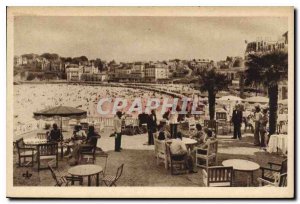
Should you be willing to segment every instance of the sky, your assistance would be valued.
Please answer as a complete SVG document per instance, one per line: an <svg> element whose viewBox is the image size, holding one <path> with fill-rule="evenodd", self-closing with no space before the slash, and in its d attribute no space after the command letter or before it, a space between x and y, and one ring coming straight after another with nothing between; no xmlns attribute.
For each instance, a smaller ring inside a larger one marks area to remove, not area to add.
<svg viewBox="0 0 300 204"><path fill-rule="evenodd" d="M276 40L285 32L288 30L288 25L287 18L273 17L97 17L48 17L21 16L15 17L14 26L14 54L19 55L30 53L41 54L46 52L59 54L60 56L67 57L86 56L90 59L100 58L107 61L114 60L118 62L167 60L176 58L183 59L208 59L218 61L226 58L226 56L243 56L245 49L245 40L250 41L256 40L257 37L270 38Z"/></svg>

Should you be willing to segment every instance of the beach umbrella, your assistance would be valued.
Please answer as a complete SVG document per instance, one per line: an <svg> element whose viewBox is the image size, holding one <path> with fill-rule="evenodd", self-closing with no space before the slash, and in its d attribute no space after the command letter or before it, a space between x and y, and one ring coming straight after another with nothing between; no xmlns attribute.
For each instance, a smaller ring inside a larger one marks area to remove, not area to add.
<svg viewBox="0 0 300 204"><path fill-rule="evenodd" d="M269 98L261 96L254 96L252 97L251 97L244 99L245 102L256 103L267 103L269 102Z"/></svg>
<svg viewBox="0 0 300 204"><path fill-rule="evenodd" d="M228 96L224 96L220 98L217 99L217 101L236 101L234 102L238 101L239 102L243 100L239 97L230 95Z"/></svg>
<svg viewBox="0 0 300 204"><path fill-rule="evenodd" d="M72 107L64 106L56 106L56 107L45 109L32 113L34 114L34 118L38 119L45 118L56 117L60 117L61 121L61 132L62 130L62 119L65 117L74 118L78 119L79 118L83 118L87 116L87 112L83 110Z"/></svg>

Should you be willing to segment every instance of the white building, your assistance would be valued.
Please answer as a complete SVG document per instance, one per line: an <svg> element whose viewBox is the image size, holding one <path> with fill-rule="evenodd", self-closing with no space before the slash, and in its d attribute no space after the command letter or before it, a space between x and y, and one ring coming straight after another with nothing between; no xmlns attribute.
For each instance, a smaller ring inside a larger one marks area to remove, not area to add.
<svg viewBox="0 0 300 204"><path fill-rule="evenodd" d="M150 67L145 68L145 77L146 81L156 81L161 80L168 79L169 75L169 71L167 66L162 64L155 64L153 65L148 66Z"/></svg>
<svg viewBox="0 0 300 204"><path fill-rule="evenodd" d="M83 66L79 66L74 64L71 64L66 67L67 81L80 81L83 73Z"/></svg>
<svg viewBox="0 0 300 204"><path fill-rule="evenodd" d="M97 74L99 70L98 70L97 66L96 68L93 64L88 66L83 66L83 72L86 73L93 74Z"/></svg>

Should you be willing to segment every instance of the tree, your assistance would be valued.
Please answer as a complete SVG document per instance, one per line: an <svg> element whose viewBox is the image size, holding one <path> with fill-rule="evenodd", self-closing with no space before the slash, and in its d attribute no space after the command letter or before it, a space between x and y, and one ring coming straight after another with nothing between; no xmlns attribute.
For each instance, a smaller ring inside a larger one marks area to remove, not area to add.
<svg viewBox="0 0 300 204"><path fill-rule="evenodd" d="M94 66L97 67L100 72L102 72L104 67L103 62L102 63L101 59L97 58L94 62Z"/></svg>
<svg viewBox="0 0 300 204"><path fill-rule="evenodd" d="M78 58L82 61L88 61L88 58L85 56L81 56Z"/></svg>
<svg viewBox="0 0 300 204"><path fill-rule="evenodd" d="M228 80L226 75L219 73L217 73L215 68L209 70L205 69L201 72L199 77L200 91L207 91L208 93L209 110L210 120L214 120L215 114L215 105L216 95L219 91L228 89L228 85L230 84L230 81Z"/></svg>
<svg viewBox="0 0 300 204"><path fill-rule="evenodd" d="M59 59L59 55L55 53L50 54L52 53L44 53L40 56L50 61L58 60Z"/></svg>
<svg viewBox="0 0 300 204"><path fill-rule="evenodd" d="M272 136L276 131L277 118L278 100L278 85L280 81L287 79L288 73L288 53L281 51L274 51L263 54L250 54L246 62L247 69L245 73L246 73L246 78L249 83L257 83L261 84L267 88L268 88L269 106L269 132ZM254 77L257 76L257 78Z"/></svg>
<svg viewBox="0 0 300 204"><path fill-rule="evenodd" d="M260 59L261 58L257 55L249 55L248 58L249 61L246 61L245 64L247 68L245 72L245 84L246 86L250 86L255 87L256 93L256 97L258 92L258 87L261 85L263 80L260 71L254 63L256 63L261 64Z"/></svg>
<svg viewBox="0 0 300 204"><path fill-rule="evenodd" d="M109 62L108 65L108 66L115 65L116 64L115 60L113 60Z"/></svg>

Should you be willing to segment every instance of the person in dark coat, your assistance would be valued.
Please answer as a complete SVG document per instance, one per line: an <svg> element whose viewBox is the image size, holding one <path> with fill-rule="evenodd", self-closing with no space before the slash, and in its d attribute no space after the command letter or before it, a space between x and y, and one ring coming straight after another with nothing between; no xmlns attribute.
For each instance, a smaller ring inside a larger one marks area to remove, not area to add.
<svg viewBox="0 0 300 204"><path fill-rule="evenodd" d="M243 116L242 112L237 104L235 107L235 109L232 114L232 117L231 122L233 123L234 129L234 134L232 138L233 139L237 139L237 136L241 141L241 125L243 121Z"/></svg>
<svg viewBox="0 0 300 204"><path fill-rule="evenodd" d="M57 142L61 140L62 139L62 135L60 129L58 129L58 127L56 123L55 124L54 122L53 127L49 134L49 139L48 137L49 142Z"/></svg>
<svg viewBox="0 0 300 204"><path fill-rule="evenodd" d="M154 145L154 142L153 133L155 133L157 128L157 121L156 114L154 110L152 110L150 116L149 114L147 122L148 130L148 145Z"/></svg>

